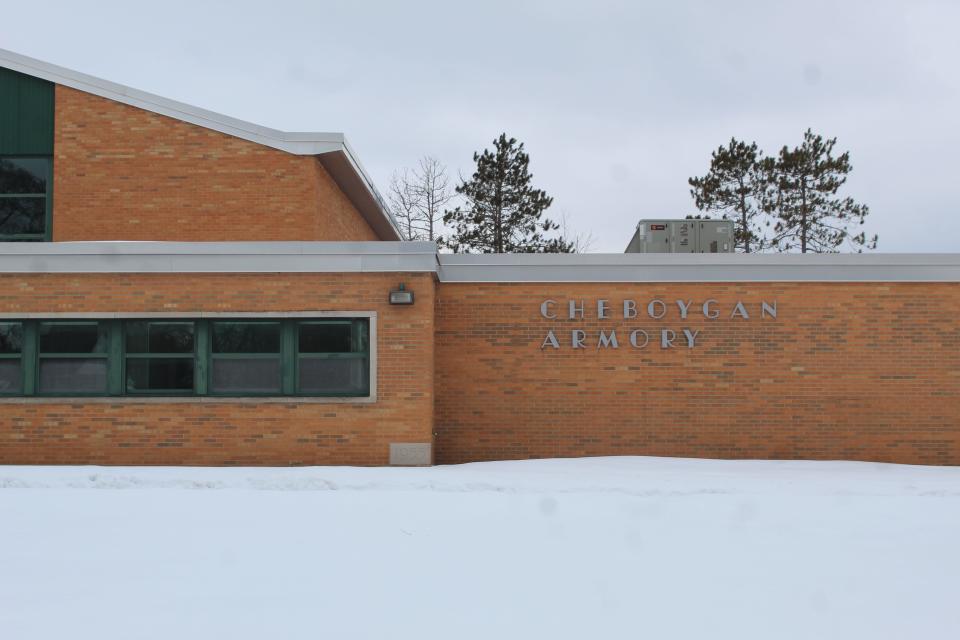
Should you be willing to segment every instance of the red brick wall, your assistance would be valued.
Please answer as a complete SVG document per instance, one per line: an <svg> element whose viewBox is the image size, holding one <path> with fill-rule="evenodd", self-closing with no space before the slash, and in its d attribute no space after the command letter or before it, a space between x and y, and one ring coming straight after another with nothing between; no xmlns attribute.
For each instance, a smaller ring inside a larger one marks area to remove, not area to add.
<svg viewBox="0 0 960 640"><path fill-rule="evenodd" d="M0 275L0 315L18 312L108 312L369 310L378 311L378 402L371 404L336 404L239 402L158 404L134 400L51 402L0 400L0 463L121 464L387 464L390 442L431 442L434 430L437 463L510 458L621 454L739 458L855 459L928 464L960 464L960 284L442 284L435 287L432 274L191 274L188 289L179 274ZM385 303L386 292L401 280L418 294L413 307L391 307ZM667 315L658 321L645 316L646 302L656 297L667 301ZM563 315L567 300L585 300L586 318L570 320ZM597 332L618 330L619 349L597 348ZM630 346L628 330L645 329L652 340L643 350ZM623 321L618 312L623 298L638 301L638 318ZM676 348L661 349L658 332L665 327L677 332ZM721 319L704 319L698 304L715 298ZM540 317L540 302L557 300L555 321ZM585 350L569 347L572 329L586 331ZM611 319L596 318L596 299L610 300ZM777 305L777 319L758 317L763 300ZM729 318L736 301L742 300L751 319ZM694 349L684 347L683 328L699 331ZM554 330L562 348L541 347L548 330ZM695 301L685 321L673 300Z"/></svg>
<svg viewBox="0 0 960 640"><path fill-rule="evenodd" d="M378 397L375 403L316 403L288 400L278 404L249 401L154 403L125 398L105 402L0 400L0 464L102 464L243 465L388 464L389 443L432 442L434 281L432 274L191 274L186 287L183 275L154 274L0 275L0 318L9 313L260 311L376 311L378 315ZM402 280L417 294L416 304L408 307L386 304L387 292Z"/></svg>
<svg viewBox="0 0 960 640"><path fill-rule="evenodd" d="M315 157L294 155L63 86L56 86L53 215L53 237L54 241L103 240L204 241L377 240L376 235Z"/></svg>
<svg viewBox="0 0 960 640"><path fill-rule="evenodd" d="M648 455L688 457L846 459L932 464L960 464L960 284L891 284L610 284L443 284L438 288L436 331L436 459L438 463L553 456ZM700 302L714 297L723 317L708 321L695 305L686 320L680 319L676 298ZM660 321L646 317L646 303L655 297L668 301L668 314ZM597 348L597 331L619 329L620 349ZM652 340L645 349L632 348L625 329L647 329ZM585 320L563 318L569 299L587 301ZM641 315L624 321L618 312L622 299L636 299ZM658 340L662 327L677 331L679 348L661 349ZM557 299L558 320L546 320L540 316L540 302ZM777 301L777 319L759 318L760 300ZM571 329L585 329L587 349L570 349ZM614 318L597 320L596 299L609 299ZM700 331L693 349L683 348L682 328ZM751 319L728 318L736 301L743 300ZM562 348L540 347L549 329L555 329Z"/></svg>

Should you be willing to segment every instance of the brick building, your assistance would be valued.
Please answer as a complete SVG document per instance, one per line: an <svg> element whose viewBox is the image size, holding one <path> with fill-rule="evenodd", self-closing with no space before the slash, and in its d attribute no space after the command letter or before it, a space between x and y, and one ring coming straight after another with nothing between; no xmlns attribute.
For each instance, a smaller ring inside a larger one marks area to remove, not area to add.
<svg viewBox="0 0 960 640"><path fill-rule="evenodd" d="M535 255L479 256L439 254L431 243L405 242L343 135L273 131L0 50L0 464L423 464L509 458L624 454L750 458L852 459L937 464L960 464L960 255Z"/></svg>

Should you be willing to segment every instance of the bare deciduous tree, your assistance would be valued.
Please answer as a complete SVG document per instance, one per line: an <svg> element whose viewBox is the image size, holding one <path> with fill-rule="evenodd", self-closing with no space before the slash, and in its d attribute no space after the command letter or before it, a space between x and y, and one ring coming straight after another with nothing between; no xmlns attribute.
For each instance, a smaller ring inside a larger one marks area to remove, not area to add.
<svg viewBox="0 0 960 640"><path fill-rule="evenodd" d="M389 205L405 240L415 240L414 221L418 211L416 204L418 198L409 169L405 168L400 172L394 171L389 187L388 194Z"/></svg>
<svg viewBox="0 0 960 640"><path fill-rule="evenodd" d="M586 232L576 231L573 226L566 211L562 211L559 224L561 237L570 245L573 253L584 253L589 252L596 240L592 232Z"/></svg>
<svg viewBox="0 0 960 640"><path fill-rule="evenodd" d="M454 194L450 188L450 182L444 165L432 156L424 156L412 170L405 168L400 172L395 172L391 181L388 194L391 208L406 239L436 241L440 236L445 205L453 199Z"/></svg>

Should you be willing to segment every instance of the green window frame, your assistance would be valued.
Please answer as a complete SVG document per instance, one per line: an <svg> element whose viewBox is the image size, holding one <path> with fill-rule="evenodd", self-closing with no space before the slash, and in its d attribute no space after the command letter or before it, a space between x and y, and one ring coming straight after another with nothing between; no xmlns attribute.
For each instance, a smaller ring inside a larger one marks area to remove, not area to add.
<svg viewBox="0 0 960 640"><path fill-rule="evenodd" d="M123 370L124 390L127 395L195 395L197 374L196 340L196 322L192 320L168 319L157 320L149 319L123 321Z"/></svg>
<svg viewBox="0 0 960 640"><path fill-rule="evenodd" d="M0 319L0 396L77 397L91 396L160 397L299 397L370 398L374 372L370 341L372 317L334 317L280 318L242 317L206 318L126 318L122 319Z"/></svg>
<svg viewBox="0 0 960 640"><path fill-rule="evenodd" d="M44 320L37 324L37 344L36 387L38 395L51 396L95 396L108 394L110 385L110 324L96 320Z"/></svg>
<svg viewBox="0 0 960 640"><path fill-rule="evenodd" d="M0 241L50 241L52 237L52 204L55 106L55 86L52 82L4 68L0 68ZM44 180L43 188L37 188L39 180Z"/></svg>
<svg viewBox="0 0 960 640"><path fill-rule="evenodd" d="M215 320L210 322L210 374L208 378L209 395L228 396L232 395L261 396L285 395L283 357L284 323L278 320L245 319ZM250 373L269 373L269 385L263 380L250 380Z"/></svg>
<svg viewBox="0 0 960 640"><path fill-rule="evenodd" d="M53 180L52 157L33 155L0 155L0 241L50 241L52 236L52 184ZM31 217L31 210L39 214L41 226L30 230L15 232L10 230L8 223L17 216ZM29 176L43 181L43 189L29 188L30 179L23 176ZM43 177L36 178L39 173Z"/></svg>
<svg viewBox="0 0 960 640"><path fill-rule="evenodd" d="M369 323L359 319L343 319L328 321L307 320L297 323L295 385L298 393L310 393L312 377L323 379L324 375L333 372L338 368L346 375L341 377L336 391L327 391L331 395L347 396L356 395L368 395L370 386L369 373ZM318 328L338 330L326 339L308 339L309 330Z"/></svg>
<svg viewBox="0 0 960 640"><path fill-rule="evenodd" d="M0 396L19 395L24 392L24 378L25 374L23 360L23 322L0 322Z"/></svg>

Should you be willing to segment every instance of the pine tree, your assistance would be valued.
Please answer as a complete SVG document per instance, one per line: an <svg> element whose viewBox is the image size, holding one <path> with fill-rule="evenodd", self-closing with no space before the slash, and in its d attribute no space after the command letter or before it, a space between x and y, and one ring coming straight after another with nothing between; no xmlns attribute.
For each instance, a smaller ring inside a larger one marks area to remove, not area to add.
<svg viewBox="0 0 960 640"><path fill-rule="evenodd" d="M755 142L750 145L732 138L726 147L721 146L712 153L709 171L704 177L689 177L690 193L700 211L720 213L725 220L731 218L735 221L734 244L737 249L747 253L764 248L764 230L758 220L763 212L763 204L769 184L768 174L773 161L763 157Z"/></svg>
<svg viewBox="0 0 960 640"><path fill-rule="evenodd" d="M455 190L468 201L466 207L459 207L444 214L444 222L452 227L452 232L444 243L455 252L504 253L568 253L574 250L573 243L559 235L551 237L551 232L559 231L559 225L542 216L553 200L544 191L531 186L532 176L529 171L529 156L524 151L524 145L513 138L508 139L505 134L493 141L494 151L484 150L482 154L474 153L476 169L469 180L465 180Z"/></svg>
<svg viewBox="0 0 960 640"><path fill-rule="evenodd" d="M860 252L863 248L874 249L877 245L877 235L867 239L865 232L854 234L849 227L863 225L870 209L865 205L859 204L849 197L841 198L836 195L852 169L848 151L834 158L833 151L837 138L826 140L809 129L805 132L803 143L795 149L782 148L772 170L771 180L775 190L768 204L776 216L774 243L780 251L798 249L802 252L836 252L845 242Z"/></svg>

